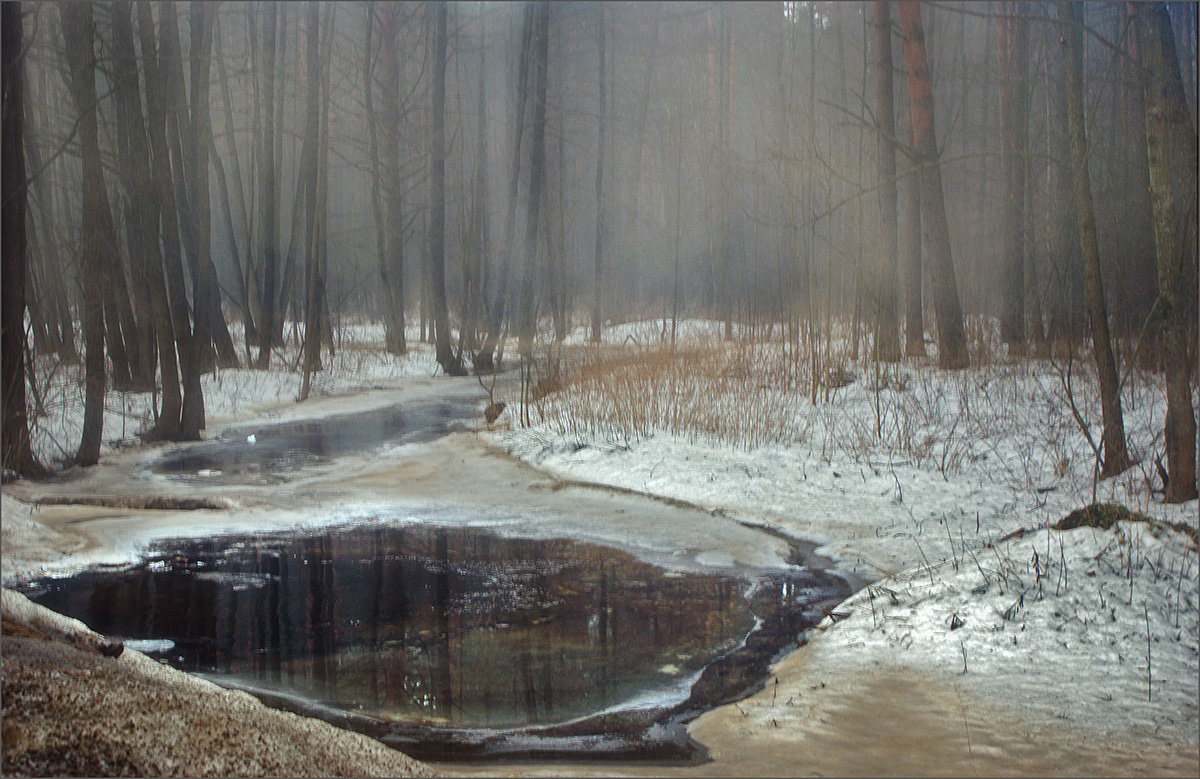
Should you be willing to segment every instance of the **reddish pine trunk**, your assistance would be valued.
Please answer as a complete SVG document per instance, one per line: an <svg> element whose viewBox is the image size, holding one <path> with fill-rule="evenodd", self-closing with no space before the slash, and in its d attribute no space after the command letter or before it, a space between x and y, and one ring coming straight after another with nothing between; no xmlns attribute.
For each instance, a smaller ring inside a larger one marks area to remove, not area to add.
<svg viewBox="0 0 1200 779"><path fill-rule="evenodd" d="M934 307L937 317L939 364L942 368L957 369L968 367L968 356L953 262L935 134L933 98L918 2L906 1L898 3L904 38L904 46L910 96L910 109L921 194L921 215L929 242L927 247L928 267L933 283Z"/></svg>

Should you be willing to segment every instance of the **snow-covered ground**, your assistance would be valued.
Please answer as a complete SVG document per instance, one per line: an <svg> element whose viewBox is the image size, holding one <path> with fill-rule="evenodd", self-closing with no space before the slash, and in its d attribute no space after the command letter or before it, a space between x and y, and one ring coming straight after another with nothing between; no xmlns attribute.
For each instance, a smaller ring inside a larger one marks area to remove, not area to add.
<svg viewBox="0 0 1200 779"><path fill-rule="evenodd" d="M855 365L861 378L813 404L800 392L792 399L794 434L766 446L733 446L695 429L628 431L603 419L601 410L590 427L565 418L573 388L539 406L534 425L491 434L509 452L559 477L600 483L692 502L815 541L846 570L876 581L835 610L848 618L826 621L810 650L810 668L854 676L883 663L940 673L1029 724L1074 722L1108 734L1173 733L1184 743L1197 744L1200 567L1193 539L1166 526L1170 521L1197 528L1197 501L1170 507L1153 492L1153 451L1160 448L1166 395L1155 377L1136 376L1125 391L1125 421L1131 452L1142 461L1120 477L1097 481L1090 446L1071 413L1063 365L1032 361L1018 366L1001 364L953 373L907 363L897 372L905 378L875 393L870 366ZM1061 531L1046 528L1072 510L1094 502L1120 502L1159 521ZM1074 364L1069 388L1099 441L1098 407L1088 365ZM749 722L803 718L803 706L763 707L742 706ZM662 322L647 322L606 333L606 343L658 338ZM687 323L681 331L710 342L719 331L717 323Z"/></svg>
<svg viewBox="0 0 1200 779"><path fill-rule="evenodd" d="M1119 477L1098 481L1090 444L1071 413L1071 397L1099 441L1098 406L1089 364L1075 362L1068 381L1064 365L1037 361L1011 365L999 362L954 373L906 362L882 378L871 366L843 359L839 366L857 373L855 380L810 402L805 391L758 385L754 376L729 382L709 400L735 415L769 403L777 425L768 436L732 427L737 444L685 423L631 430L604 418L604 407L583 423L565 415L581 406L574 387L542 400L528 429L515 425L513 398L500 422L512 425L487 435L514 455L560 478L599 483L681 500L820 543L845 572L874 581L834 611L847 617L824 622L804 656L806 678L853 679L880 667L907 668L952 680L955 687L1030 726L1074 724L1122 738L1148 734L1196 747L1200 630L1200 567L1194 541L1167 523L1197 527L1197 501L1173 507L1161 503L1152 456L1161 450L1165 397L1160 378L1134 373L1123 398L1129 447L1138 464ZM343 412L341 394L395 387L438 372L431 348L411 337L408 357L385 355L381 326L345 327L336 358L314 381L314 401L295 406L301 375L287 370L226 370L204 378L211 436L228 423L269 412L278 416ZM35 451L48 462L71 455L79 440L83 393L77 369L59 368L41 391L47 411L33 426ZM151 396L109 392L103 439L106 453L129 442L151 421ZM1046 529L1070 511L1093 502L1120 502L1157 520L1064 531ZM803 722L807 711L799 694L786 708L754 698L739 705L746 724L773 731ZM4 496L4 546L13 538L49 542L49 532L24 505ZM609 327L603 341L611 348L647 348L665 332L661 320ZM677 342L720 349L720 323L687 320L677 327ZM670 404L630 394L651 416ZM580 328L567 341L583 345L588 335ZM771 344L754 353L770 358Z"/></svg>
<svg viewBox="0 0 1200 779"><path fill-rule="evenodd" d="M343 324L338 328L335 355L331 361L326 351L322 353L325 369L313 375L309 399L400 386L406 378L434 375L439 369L431 345L418 342L419 330L411 327L407 333L409 353L403 357L384 352L383 325ZM221 370L202 376L208 436L219 434L222 424L294 405L300 393L302 374L294 369L297 363L297 349L293 346L272 355L272 370L263 371L246 368ZM45 413L31 417L31 439L35 455L45 463L60 463L73 458L82 434L83 366L55 366L53 356L38 358L38 391ZM136 434L152 427L155 399L151 393L117 392L106 392L101 455L120 447L138 444ZM239 357L246 363L240 324L231 327L234 344L239 346Z"/></svg>

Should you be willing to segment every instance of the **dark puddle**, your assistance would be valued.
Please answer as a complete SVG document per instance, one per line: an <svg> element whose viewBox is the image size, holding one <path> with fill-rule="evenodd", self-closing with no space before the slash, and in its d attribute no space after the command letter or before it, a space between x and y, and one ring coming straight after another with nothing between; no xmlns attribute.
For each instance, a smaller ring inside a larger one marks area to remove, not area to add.
<svg viewBox="0 0 1200 779"><path fill-rule="evenodd" d="M452 432L469 430L471 421L478 415L478 401L446 399L415 403L317 419L233 428L207 442L191 445L158 458L149 468L154 472L201 483L267 483L284 481L299 468L323 464L333 457L368 450L386 444L401 444L431 441Z"/></svg>
<svg viewBox="0 0 1200 779"><path fill-rule="evenodd" d="M323 532L169 541L158 545L143 564L118 571L95 571L30 585L30 598L175 666L251 692L269 703L368 734L423 760L477 759L482 757L701 760L683 724L708 708L745 696L764 683L769 662L822 618L818 605L829 607L849 594L842 580L803 568L752 583L739 577L672 573L610 548L575 541L507 538L477 529L400 525L367 525Z"/></svg>

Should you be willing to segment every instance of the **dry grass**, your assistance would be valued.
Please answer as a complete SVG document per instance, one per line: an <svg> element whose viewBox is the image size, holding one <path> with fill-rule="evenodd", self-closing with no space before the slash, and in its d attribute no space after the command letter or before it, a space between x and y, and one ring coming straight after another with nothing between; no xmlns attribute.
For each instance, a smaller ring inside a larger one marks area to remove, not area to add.
<svg viewBox="0 0 1200 779"><path fill-rule="evenodd" d="M851 359L849 338L836 337L797 347L776 341L768 343L726 342L716 339L680 340L673 350L668 343L574 347L555 353L563 388L532 402L526 422L573 440L599 440L618 447L659 434L750 449L760 446L806 444L823 458L847 458L857 462L907 463L948 475L968 471L1028 489L1038 496L1066 480L1093 481L1093 454L1069 410L1072 396L1093 431L1099 422L1095 376L1087 356L1077 357L1072 384L1062 381L1062 366L1048 360L1009 360L995 322L973 317L971 325L972 368L958 372L938 369L935 356L888 365L871 361L869 335L860 346L859 359ZM1155 449L1161 421L1153 411L1162 394L1161 380L1140 373L1125 385L1127 435L1135 458ZM1127 476L1131 491L1149 498L1150 477L1135 468Z"/></svg>
<svg viewBox="0 0 1200 779"><path fill-rule="evenodd" d="M813 361L780 346L717 342L680 345L673 349L668 345L608 347L592 347L573 353L565 391L547 396L534 404L535 416L560 433L600 435L608 439L628 441L662 432L690 439L706 438L748 448L766 444L786 444L804 440L802 409L809 405ZM840 364L818 374L837 378L846 374ZM830 391L836 391L838 381L830 381Z"/></svg>

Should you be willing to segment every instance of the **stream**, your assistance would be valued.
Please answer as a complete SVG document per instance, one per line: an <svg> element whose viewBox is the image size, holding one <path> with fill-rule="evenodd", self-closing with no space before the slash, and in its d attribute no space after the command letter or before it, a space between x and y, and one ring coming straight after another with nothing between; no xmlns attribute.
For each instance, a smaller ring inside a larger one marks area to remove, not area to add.
<svg viewBox="0 0 1200 779"><path fill-rule="evenodd" d="M547 482L536 470L483 451L464 430L478 412L478 395L459 384L456 392L439 386L399 404L355 413L237 428L212 440L145 458L137 467L150 479L201 492L210 481L236 493L243 504L262 494L279 506L279 485L293 481L294 493L320 496L265 522L255 515L205 531L156 518L146 524L135 561L25 583L29 597L172 666L251 693L268 703L370 735L422 760L567 759L704 760L704 750L687 736L686 723L705 710L746 696L764 685L771 660L802 642L806 631L851 590L811 548L694 508L592 488ZM300 512L308 524L288 521Z"/></svg>

